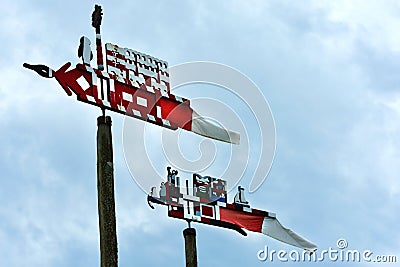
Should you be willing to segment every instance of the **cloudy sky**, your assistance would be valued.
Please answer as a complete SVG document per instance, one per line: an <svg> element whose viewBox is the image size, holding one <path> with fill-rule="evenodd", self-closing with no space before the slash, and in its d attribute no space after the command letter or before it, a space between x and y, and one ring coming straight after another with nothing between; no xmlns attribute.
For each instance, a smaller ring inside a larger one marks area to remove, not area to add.
<svg viewBox="0 0 400 267"><path fill-rule="evenodd" d="M268 102L275 120L276 134L276 150L274 162L267 178L260 188L246 197L254 207L275 212L282 223L318 245L320 250L336 247L339 237L347 240L349 249L370 250L376 255L400 255L399 213L400 209L400 85L398 71L400 67L400 4L396 1L218 1L130 1L120 0L117 5L114 1L99 1L105 12L102 29L103 43L111 42L153 55L169 62L170 66L191 61L208 61L221 63L236 69L250 78L261 90ZM2 42L0 62L0 116L1 136L0 143L0 266L99 266L99 244L96 181L96 119L101 111L67 96L55 80L46 80L23 68L22 62L41 63L56 69L66 62L79 63L77 52L80 36L85 35L95 42L90 18L95 1L16 1L4 0L0 14L0 34ZM124 116L112 113L114 152L116 205L119 257L120 266L184 266L184 251L182 231L186 226L186 222L168 218L164 207L151 210L146 203L146 195L135 182L125 160L123 140ZM259 234L250 233L246 238L232 231L196 224L199 266L261 266L272 263L258 261L256 253L266 245L270 249L290 251L294 248ZM183 97L196 97L196 88L208 92L241 114L241 105L219 88L190 85L176 91ZM156 171L162 174L166 165L163 152L149 140L148 155L137 155L137 168L141 169L141 161L153 159ZM259 137L250 138L258 128L244 119L244 128L249 132L249 147L258 147ZM226 167L217 159L203 174L215 175ZM198 144L181 140L182 151L198 151ZM215 144L219 156L228 154L229 146ZM155 126L146 128L148 136L156 138L160 131ZM258 150L249 156L249 166L256 165ZM199 105L199 113L206 114L213 108ZM251 178L245 175L240 183L248 188ZM357 265L353 263L335 263L348 266Z"/></svg>

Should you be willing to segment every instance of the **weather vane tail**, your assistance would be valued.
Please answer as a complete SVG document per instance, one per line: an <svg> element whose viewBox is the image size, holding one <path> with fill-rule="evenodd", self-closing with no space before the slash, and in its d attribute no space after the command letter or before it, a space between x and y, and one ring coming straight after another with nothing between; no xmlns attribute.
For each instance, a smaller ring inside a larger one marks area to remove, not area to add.
<svg viewBox="0 0 400 267"><path fill-rule="evenodd" d="M95 29L96 31L96 43L97 57L97 61L98 69L100 70L104 70L103 57L102 46L100 30L101 23L102 19L102 15L103 15L101 6L97 5L95 5L95 9L92 14L92 25Z"/></svg>

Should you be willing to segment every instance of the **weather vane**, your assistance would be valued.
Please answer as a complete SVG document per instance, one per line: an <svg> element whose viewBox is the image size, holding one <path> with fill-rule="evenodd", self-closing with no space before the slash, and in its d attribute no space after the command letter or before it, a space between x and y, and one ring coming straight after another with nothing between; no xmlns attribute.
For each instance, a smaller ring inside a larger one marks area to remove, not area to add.
<svg viewBox="0 0 400 267"><path fill-rule="evenodd" d="M226 189L227 185L227 181L207 176L202 176L196 173L193 174L191 179L182 180L178 175L178 171L167 167L167 180L162 182L159 191L153 186L147 198L149 206L154 209L153 203L164 205L168 206L168 216L188 221L190 228L190 222L196 222L231 229L236 231L245 236L248 235L243 229L264 234L285 243L313 252L317 249L317 246L297 234L291 230L283 227L276 217L275 213L265 211L252 208L244 195L244 189L240 185L232 203L227 202L228 197Z"/></svg>
<svg viewBox="0 0 400 267"><path fill-rule="evenodd" d="M23 66L36 72L41 76L47 78L55 78L70 97L74 93L80 101L100 107L103 111L108 110L123 114L174 130L180 128L207 137L230 143L240 144L240 133L228 130L208 121L193 110L190 105L190 100L179 96L173 95L170 91L169 71L167 62L143 53L109 43L105 43L105 57L104 61L100 29L102 18L102 8L96 4L92 17L92 24L96 32L96 50L97 68L90 66L93 56L90 39L82 35L77 55L82 59L82 63L78 64L72 70L70 61L66 63L56 71L45 65L32 65L24 62Z"/></svg>

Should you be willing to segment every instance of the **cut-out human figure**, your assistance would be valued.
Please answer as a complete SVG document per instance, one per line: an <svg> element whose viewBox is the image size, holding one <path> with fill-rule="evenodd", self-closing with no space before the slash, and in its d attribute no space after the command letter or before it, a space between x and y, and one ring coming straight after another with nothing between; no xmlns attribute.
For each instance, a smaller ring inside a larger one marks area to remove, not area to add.
<svg viewBox="0 0 400 267"><path fill-rule="evenodd" d="M93 54L90 47L91 43L88 37L82 36L80 39L80 44L78 50L78 57L82 58L83 64L89 66L90 66L90 62L93 58Z"/></svg>
<svg viewBox="0 0 400 267"><path fill-rule="evenodd" d="M164 201L166 200L166 187L164 182L162 182L160 188L160 193L159 191L160 195L160 199Z"/></svg>
<svg viewBox="0 0 400 267"><path fill-rule="evenodd" d="M248 206L249 202L247 201L246 200L244 194L244 188L240 186L238 186L238 191L235 196L234 199L234 203L236 204L245 205L243 206Z"/></svg>

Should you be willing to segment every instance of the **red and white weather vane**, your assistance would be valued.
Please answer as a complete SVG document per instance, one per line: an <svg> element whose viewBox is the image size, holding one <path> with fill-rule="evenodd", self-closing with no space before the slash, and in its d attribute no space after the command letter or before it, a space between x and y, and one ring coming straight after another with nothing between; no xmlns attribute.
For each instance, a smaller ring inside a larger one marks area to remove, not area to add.
<svg viewBox="0 0 400 267"><path fill-rule="evenodd" d="M306 250L312 253L317 249L316 245L290 230L281 225L274 213L252 208L244 195L244 189L240 185L232 203L228 203L227 186L227 182L224 180L207 176L202 176L196 173L192 175L191 179L181 179L178 175L178 171L168 167L167 181L162 182L159 191L154 186L147 198L149 206L154 209L152 203L164 205L168 206L168 216L190 222L194 222L226 228L234 230L246 236L247 234L243 229L264 234L280 241Z"/></svg>
<svg viewBox="0 0 400 267"><path fill-rule="evenodd" d="M101 41L100 27L102 16L101 6L96 5L95 10L92 15L92 25L96 30L96 50L97 68L92 66L93 55L90 39L84 36L80 38L80 44L78 50L78 56L82 59L82 63L71 69L71 63L67 62L56 71L44 65L31 65L24 62L23 66L36 72L46 78L55 78L69 96L75 94L78 100L90 104L100 107L104 112L105 109L133 117L164 127L175 130L179 128L207 137L230 143L239 144L240 140L239 133L225 129L207 121L193 110L190 105L190 100L171 94L170 90L169 73L167 62L143 53L109 43L105 44L105 58L103 58L103 49Z"/></svg>

